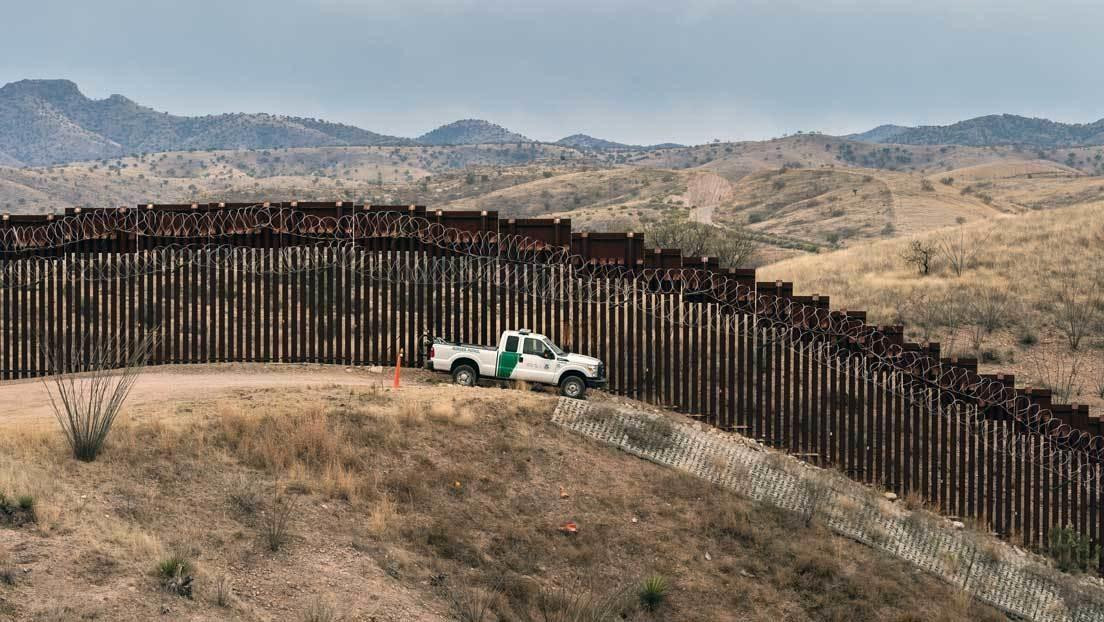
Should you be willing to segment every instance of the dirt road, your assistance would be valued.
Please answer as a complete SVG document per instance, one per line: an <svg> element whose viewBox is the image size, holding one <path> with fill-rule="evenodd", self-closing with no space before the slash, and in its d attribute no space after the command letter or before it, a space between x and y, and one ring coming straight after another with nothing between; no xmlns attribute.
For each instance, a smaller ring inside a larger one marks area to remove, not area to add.
<svg viewBox="0 0 1104 622"><path fill-rule="evenodd" d="M301 387L325 385L372 386L392 383L391 368L373 373L366 368L316 365L246 364L219 364L221 365L167 366L149 368L139 377L123 407L124 416L130 409L157 416L178 407L182 401L194 400L199 396L208 399L245 389ZM0 383L0 429L13 427L24 430L56 425L46 386L40 379ZM404 370L403 382L416 383L423 372Z"/></svg>

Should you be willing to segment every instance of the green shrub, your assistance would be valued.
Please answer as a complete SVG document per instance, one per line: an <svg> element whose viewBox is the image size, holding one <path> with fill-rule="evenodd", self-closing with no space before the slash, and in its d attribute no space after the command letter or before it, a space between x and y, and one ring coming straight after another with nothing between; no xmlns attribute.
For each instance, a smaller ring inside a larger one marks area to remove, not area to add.
<svg viewBox="0 0 1104 622"><path fill-rule="evenodd" d="M1026 347L1034 346L1038 341L1038 336L1032 329L1024 329L1019 338L1019 343Z"/></svg>
<svg viewBox="0 0 1104 622"><path fill-rule="evenodd" d="M31 511L34 509L35 503L33 496L29 495L23 495L18 498L18 507L22 510L27 511Z"/></svg>
<svg viewBox="0 0 1104 622"><path fill-rule="evenodd" d="M167 580L179 576L185 576L193 573L194 567L191 561L181 554L174 554L159 561L157 565L157 571L159 576L163 579Z"/></svg>
<svg viewBox="0 0 1104 622"><path fill-rule="evenodd" d="M1051 529L1046 549L1046 554L1054 560L1059 570L1066 572L1086 572L1093 568L1098 558L1099 552L1099 546L1093 546L1090 537L1081 535L1070 526Z"/></svg>
<svg viewBox="0 0 1104 622"><path fill-rule="evenodd" d="M640 588L639 593L639 599L642 606L649 611L654 611L666 600L669 588L666 579L660 575L652 575L645 579Z"/></svg>

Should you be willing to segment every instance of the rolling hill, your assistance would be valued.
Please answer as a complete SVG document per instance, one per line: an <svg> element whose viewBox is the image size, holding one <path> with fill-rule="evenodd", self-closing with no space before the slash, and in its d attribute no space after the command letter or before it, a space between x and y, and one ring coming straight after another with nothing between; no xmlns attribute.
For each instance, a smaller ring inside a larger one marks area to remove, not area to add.
<svg viewBox="0 0 1104 622"><path fill-rule="evenodd" d="M463 145L486 144L521 143L536 142L520 134L512 132L503 127L484 120L472 119L466 119L453 122L439 127L417 138L418 143L428 145Z"/></svg>
<svg viewBox="0 0 1104 622"><path fill-rule="evenodd" d="M85 97L74 83L66 80L23 80L0 87L0 151L23 163L37 165L114 157L129 154L183 150L267 148L346 145L407 145L409 140L375 133L350 126L312 119L265 114L226 114L197 117L174 116L142 106L118 94L98 101Z"/></svg>
<svg viewBox="0 0 1104 622"><path fill-rule="evenodd" d="M567 146L587 150L628 149L640 149L641 147L616 142L598 138L584 134L576 134L559 139L555 144Z"/></svg>
<svg viewBox="0 0 1104 622"><path fill-rule="evenodd" d="M884 125L863 133L846 136L851 139L868 142L919 145L954 145L977 146L1018 145L1041 148L1055 148L1104 144L1104 118L1093 123L1077 124L1068 124L1040 118L1032 118L1008 114L977 117L944 126L907 127Z"/></svg>
<svg viewBox="0 0 1104 622"><path fill-rule="evenodd" d="M1104 407L1104 337L1104 316L1091 314L1099 267L1104 258L1104 190L1071 206L1013 216L1001 216L851 247L828 253L793 258L760 268L760 279L793 281L796 293L828 295L834 307L866 311L871 324L906 324L910 340L941 342L945 355L982 358L983 371L1013 372L1021 384L1059 389L1064 382L1070 394L1062 399L1097 408ZM1072 294L1091 311L1083 315L1089 329L1081 352L1070 352L1063 329L1061 298ZM929 275L921 275L905 258L913 242L936 250ZM959 275L947 259L948 250L960 249L970 258ZM992 329L976 326L982 317Z"/></svg>

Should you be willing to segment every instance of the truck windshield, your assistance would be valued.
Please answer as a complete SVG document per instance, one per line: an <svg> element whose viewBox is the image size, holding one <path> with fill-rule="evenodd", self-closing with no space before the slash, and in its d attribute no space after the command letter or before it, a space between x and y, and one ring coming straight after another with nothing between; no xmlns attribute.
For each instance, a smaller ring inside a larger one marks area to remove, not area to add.
<svg viewBox="0 0 1104 622"><path fill-rule="evenodd" d="M545 341L546 346L551 350L558 356L562 356L566 354L566 352L554 344L550 341Z"/></svg>

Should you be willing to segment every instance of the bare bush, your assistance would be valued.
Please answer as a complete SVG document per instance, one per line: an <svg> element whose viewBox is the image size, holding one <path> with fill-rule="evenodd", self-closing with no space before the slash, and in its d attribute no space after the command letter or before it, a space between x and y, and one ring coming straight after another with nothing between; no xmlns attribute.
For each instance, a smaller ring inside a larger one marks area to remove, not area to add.
<svg viewBox="0 0 1104 622"><path fill-rule="evenodd" d="M645 226L644 231L646 244L653 248L677 248L682 250L685 257L697 257L710 256L717 257L723 267L737 267L746 265L758 254L759 242L747 231L740 227L722 228L680 217L668 217Z"/></svg>
<svg viewBox="0 0 1104 622"><path fill-rule="evenodd" d="M930 274L931 264L936 254L937 248L920 240L914 240L909 245L907 249L903 254L903 258L907 264L914 267L920 275L925 275Z"/></svg>
<svg viewBox="0 0 1104 622"><path fill-rule="evenodd" d="M617 588L603 594L580 586L555 588L541 585L534 601L535 612L525 612L523 619L527 622L603 622L620 619L630 607L630 596L627 588Z"/></svg>
<svg viewBox="0 0 1104 622"><path fill-rule="evenodd" d="M214 591L214 600L215 604L221 607L227 608L232 605L233 593L231 582L229 576L225 574L220 574L215 582Z"/></svg>
<svg viewBox="0 0 1104 622"><path fill-rule="evenodd" d="M1096 391L1099 398L1104 399L1104 347L1101 350L1101 359L1097 368L1097 384Z"/></svg>
<svg viewBox="0 0 1104 622"><path fill-rule="evenodd" d="M1080 353L1074 353L1069 356L1053 356L1049 357L1035 350L1029 357L1035 369L1035 378L1047 389L1052 390L1054 402L1059 403L1069 403L1073 397L1079 395L1082 387L1080 375L1082 362L1082 357Z"/></svg>
<svg viewBox="0 0 1104 622"><path fill-rule="evenodd" d="M829 482L817 474L811 474L801 481L805 497L804 501L800 509L800 515L805 527L811 527L813 523L823 512L831 500L833 492Z"/></svg>
<svg viewBox="0 0 1104 622"><path fill-rule="evenodd" d="M295 501L279 488L278 483L274 483L272 501L265 513L264 520L264 532L265 540L270 550L274 552L279 551L287 542L290 536L290 529L295 510Z"/></svg>
<svg viewBox="0 0 1104 622"><path fill-rule="evenodd" d="M977 288L967 292L965 299L965 307L969 316L967 320L974 328L971 334L973 341L973 348L975 352L980 351L985 336L1006 325L1013 313L1013 299L1004 288Z"/></svg>
<svg viewBox="0 0 1104 622"><path fill-rule="evenodd" d="M1050 298L1053 302L1054 322L1059 331L1065 336L1071 350L1078 350L1084 337L1092 331L1104 305L1104 277L1099 273L1088 275L1078 274L1072 271L1057 271L1046 282L1046 288Z"/></svg>
<svg viewBox="0 0 1104 622"><path fill-rule="evenodd" d="M339 622L345 618L332 603L321 597L315 597L310 602L307 607L303 612L300 618L303 622Z"/></svg>
<svg viewBox="0 0 1104 622"><path fill-rule="evenodd" d="M47 389L53 411L76 458L83 461L94 461L101 451L108 435L125 399L138 377L144 369L157 339L155 330L129 341L111 333L95 340L87 336L71 346L62 343L46 344L42 350L50 375L41 379Z"/></svg>
<svg viewBox="0 0 1104 622"><path fill-rule="evenodd" d="M927 289L916 289L902 301L900 307L901 321L914 327L919 330L924 341L930 341L939 330L946 329L952 339L963 322L966 312L962 307L957 296L948 296L940 292Z"/></svg>
<svg viewBox="0 0 1104 622"><path fill-rule="evenodd" d="M937 239L935 245L940 255L948 264L957 277L974 266L978 255L988 241L989 233L981 233L977 236L968 235L964 227L959 226L952 232L947 233Z"/></svg>
<svg viewBox="0 0 1104 622"><path fill-rule="evenodd" d="M501 589L497 587L489 590L473 588L446 588L442 591L450 606L450 611L458 622L488 622L498 619L494 612L495 606L501 595Z"/></svg>

